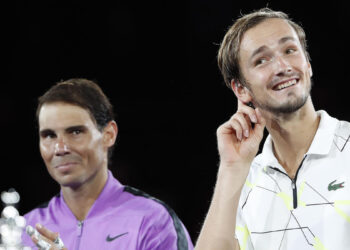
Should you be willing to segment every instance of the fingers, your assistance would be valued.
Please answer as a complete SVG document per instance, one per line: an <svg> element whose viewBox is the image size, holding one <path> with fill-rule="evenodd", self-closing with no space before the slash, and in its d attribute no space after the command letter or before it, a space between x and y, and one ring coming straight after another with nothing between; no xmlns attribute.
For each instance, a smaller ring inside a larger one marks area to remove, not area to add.
<svg viewBox="0 0 350 250"><path fill-rule="evenodd" d="M232 116L231 119L226 122L221 126L219 127L218 131L218 135L221 134L225 134L230 135L234 134L236 139L240 141L243 139L243 135L245 127L243 127L240 123L240 119L241 121L246 120L242 117L239 116L241 115L235 115L237 116Z"/></svg>
<svg viewBox="0 0 350 250"><path fill-rule="evenodd" d="M240 141L244 139L249 137L252 130L253 130L252 123L257 123L257 118L253 109L249 108L249 114L246 112L239 111L230 118L227 125L231 126L234 131L235 131L237 139Z"/></svg>
<svg viewBox="0 0 350 250"><path fill-rule="evenodd" d="M43 250L50 250L51 246L51 245L46 238L45 240L44 237L38 236L33 234L31 237L32 240L38 248L38 249Z"/></svg>
<svg viewBox="0 0 350 250"><path fill-rule="evenodd" d="M252 119L256 119L256 117L254 113L255 107L254 109L254 105L251 102L247 104L248 103L243 103L241 100L237 99L238 101L237 108L237 112L240 112L245 113L250 116L251 116Z"/></svg>
<svg viewBox="0 0 350 250"><path fill-rule="evenodd" d="M29 236L33 236L33 235L38 238L40 234L38 234L40 233L31 226L29 224L26 228L26 232Z"/></svg>
<svg viewBox="0 0 350 250"><path fill-rule="evenodd" d="M36 224L35 229L30 226L27 226L26 231L31 237L32 241L37 245L39 249L52 250L62 249L66 249L62 241L59 237L59 235L57 232L53 232L46 228L40 224Z"/></svg>
<svg viewBox="0 0 350 250"><path fill-rule="evenodd" d="M35 228L36 228L39 233L46 238L53 242L59 235L60 234L51 231L40 224L36 224Z"/></svg>
<svg viewBox="0 0 350 250"><path fill-rule="evenodd" d="M251 107L239 100L238 101L237 113L242 113L249 117L252 123L257 123L257 117L255 109Z"/></svg>
<svg viewBox="0 0 350 250"><path fill-rule="evenodd" d="M38 249L43 250L50 250L51 248L51 244L46 241L43 239L36 238L35 236L32 236L32 239L34 243L35 243L38 248Z"/></svg>
<svg viewBox="0 0 350 250"><path fill-rule="evenodd" d="M219 134L228 134L235 135L235 137L238 141L242 141L244 139L249 137L253 132L254 134L258 133L259 135L262 134L265 126L265 120L262 116L258 108L254 109L246 105L239 107L238 111L225 123L221 126L219 128L217 132ZM257 125L257 127L254 126Z"/></svg>
<svg viewBox="0 0 350 250"><path fill-rule="evenodd" d="M247 122L245 118L240 114L235 114L235 115L231 117L228 121L223 124L218 128L217 133L218 136L222 135L226 135L233 136L233 139L235 139L239 141L242 141L244 137L248 137L249 135L249 130L250 130Z"/></svg>

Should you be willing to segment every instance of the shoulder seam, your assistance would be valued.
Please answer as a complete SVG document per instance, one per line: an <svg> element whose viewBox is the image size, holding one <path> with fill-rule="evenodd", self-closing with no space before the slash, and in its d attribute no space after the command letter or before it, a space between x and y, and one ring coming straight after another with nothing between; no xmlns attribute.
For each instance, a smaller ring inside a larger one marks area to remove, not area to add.
<svg viewBox="0 0 350 250"><path fill-rule="evenodd" d="M35 209L42 208L47 208L50 201L51 200L44 202L39 205L36 207L35 208ZM56 194L54 197L60 198L58 197L60 197L60 193Z"/></svg>
<svg viewBox="0 0 350 250"><path fill-rule="evenodd" d="M188 248L188 244L186 235L180 219L179 218L176 214L174 210L164 202L154 197L153 197L146 193L138 189L128 186L124 186L124 191L132 194L136 196L141 196L148 199L152 200L162 205L167 210L173 221L174 226L177 234L177 249L180 250L187 250Z"/></svg>

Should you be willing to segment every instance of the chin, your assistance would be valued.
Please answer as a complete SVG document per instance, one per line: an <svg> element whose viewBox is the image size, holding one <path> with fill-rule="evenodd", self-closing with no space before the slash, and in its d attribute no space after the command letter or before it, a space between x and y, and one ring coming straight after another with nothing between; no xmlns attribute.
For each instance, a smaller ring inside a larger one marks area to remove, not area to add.
<svg viewBox="0 0 350 250"><path fill-rule="evenodd" d="M74 181L65 181L63 182L59 182L60 186L63 187L74 189L76 189L80 187L81 185L81 183Z"/></svg>
<svg viewBox="0 0 350 250"><path fill-rule="evenodd" d="M282 104L278 104L272 105L274 104L269 103L261 104L263 103L256 102L256 106L271 113L276 114L291 114L297 111L303 107L306 103L309 97L309 95L304 95L304 96L297 98L293 98L293 100L288 101Z"/></svg>
<svg viewBox="0 0 350 250"><path fill-rule="evenodd" d="M64 176L58 176L54 177L54 180L62 187L76 187L80 185L80 182L76 179L78 178L74 178L74 176L70 175L66 175Z"/></svg>
<svg viewBox="0 0 350 250"><path fill-rule="evenodd" d="M272 111L273 113L284 114L290 114L295 112L302 108L305 105L306 101L304 102L300 102L292 104L288 104L283 106L278 107L274 110Z"/></svg>

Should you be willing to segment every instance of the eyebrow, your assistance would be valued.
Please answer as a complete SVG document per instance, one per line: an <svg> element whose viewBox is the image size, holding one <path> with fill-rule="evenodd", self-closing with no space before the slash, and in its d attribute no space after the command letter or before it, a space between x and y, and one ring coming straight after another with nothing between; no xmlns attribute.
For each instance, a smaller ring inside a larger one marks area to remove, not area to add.
<svg viewBox="0 0 350 250"><path fill-rule="evenodd" d="M75 130L80 130L84 131L88 128L86 126L82 125L78 125L74 126L71 126L64 129L66 133L67 132L71 132ZM55 133L55 131L51 129L42 129L44 130L40 130L39 133L42 136L47 135L49 133Z"/></svg>
<svg viewBox="0 0 350 250"><path fill-rule="evenodd" d="M254 57L258 54L263 52L264 51L268 49L269 48L265 45L262 46L258 48L259 49L254 50L250 58L252 59ZM279 46L280 45L289 41L295 41L296 39L294 37L290 36L285 36L287 37L282 37L278 42Z"/></svg>
<svg viewBox="0 0 350 250"><path fill-rule="evenodd" d="M44 129L39 131L40 136L42 136L42 137L47 135L50 134L54 134L55 132L51 129Z"/></svg>
<svg viewBox="0 0 350 250"><path fill-rule="evenodd" d="M86 126L82 125L78 125L76 126L72 126L65 129L66 132L71 132L76 130L80 130L84 131L88 128Z"/></svg>

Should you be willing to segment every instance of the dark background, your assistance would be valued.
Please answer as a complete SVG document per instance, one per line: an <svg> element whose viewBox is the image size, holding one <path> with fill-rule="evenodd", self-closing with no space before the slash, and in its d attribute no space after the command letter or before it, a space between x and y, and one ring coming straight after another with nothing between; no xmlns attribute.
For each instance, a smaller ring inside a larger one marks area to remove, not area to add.
<svg viewBox="0 0 350 250"><path fill-rule="evenodd" d="M302 24L307 34L314 75L313 101L317 109L325 109L332 115L340 119L350 120L350 112L348 108L349 48L348 44L349 26L347 6L339 1L313 3L306 1L225 1L193 0L186 1L122 1L111 4L85 1L55 2L12 2L1 7L1 29L3 73L1 79L0 106L2 111L1 126L1 153L0 192L14 187L22 195L19 207L21 215L50 198L60 190L49 176L39 155L37 130L35 118L36 99L55 82L73 77L82 77L97 80L114 105L119 127L118 140L113 159L112 171L121 182L138 188L168 203L177 213L187 227L195 242L209 205L215 181L218 161L215 136L216 128L235 112L236 100L233 94L224 84L216 64L216 53L227 28L238 15L267 5L273 9L285 11L297 22Z"/></svg>

